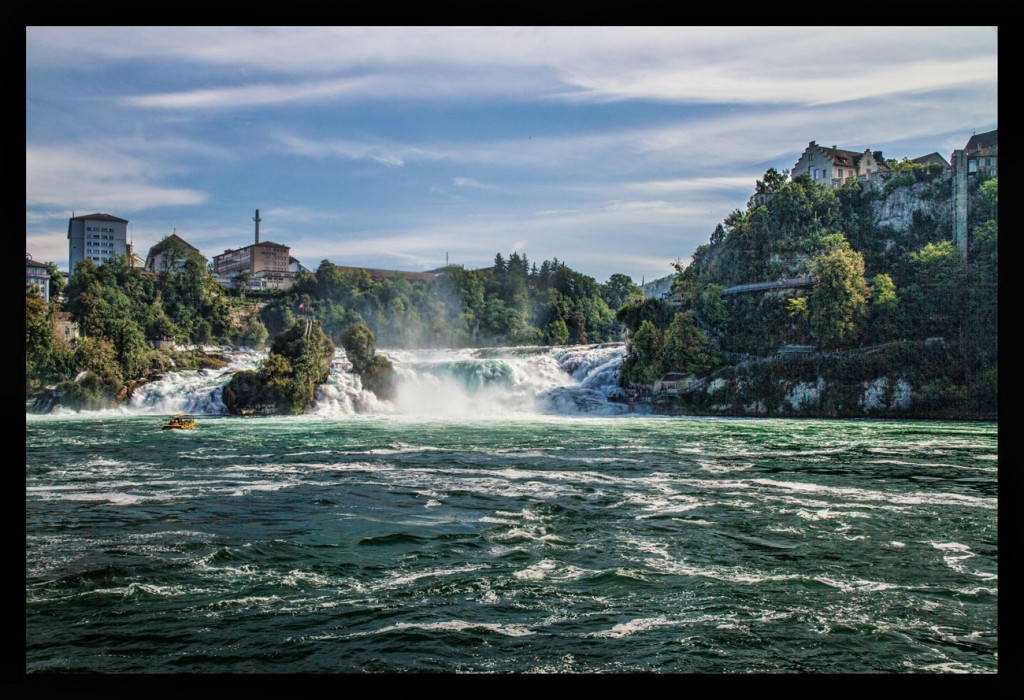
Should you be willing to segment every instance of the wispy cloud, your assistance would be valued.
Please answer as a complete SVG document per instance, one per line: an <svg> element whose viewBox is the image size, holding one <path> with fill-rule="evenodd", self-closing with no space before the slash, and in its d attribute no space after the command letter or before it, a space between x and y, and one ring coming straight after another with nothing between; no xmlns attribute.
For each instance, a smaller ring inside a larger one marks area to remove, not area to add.
<svg viewBox="0 0 1024 700"><path fill-rule="evenodd" d="M276 141L280 148L288 153L318 159L337 157L354 160L369 159L390 167L402 167L408 157L423 157L424 151L415 148L393 144L384 143L377 139L367 142L337 138L316 139L281 133L276 136Z"/></svg>
<svg viewBox="0 0 1024 700"><path fill-rule="evenodd" d="M226 77L232 69L265 74L240 86L203 88L131 96L128 102L139 107L173 109L235 109L246 106L318 100L400 98L422 99L457 98L500 91L512 99L658 100L671 102L782 103L818 104L943 89L996 79L995 27L878 27L874 28L826 27L769 28L749 27L384 27L373 28L265 27L134 28L117 32L117 41L111 41L111 28L29 27L28 61L32 66L155 60L220 68ZM285 80L299 75L307 78L296 85ZM218 72L209 72L209 81L218 82Z"/></svg>
<svg viewBox="0 0 1024 700"><path fill-rule="evenodd" d="M177 226L216 252L251 240L250 207L261 207L266 235L281 238L301 260L359 261L369 266L437 267L445 252L468 264L487 265L495 253L529 243L531 260L556 257L590 265L596 277L631 264L660 272L672 258L689 256L729 211L743 206L767 167L790 168L810 140L853 150L869 148L897 158L962 147L969 133L997 127L996 27L236 27L27 27L26 32L26 166L27 242L39 250L66 252L66 218L72 209L106 211L127 217L146 246Z"/></svg>
<svg viewBox="0 0 1024 700"><path fill-rule="evenodd" d="M127 97L122 100L125 105L131 107L185 110L200 109L235 109L284 103L298 103L320 101L337 98L349 94L364 92L368 83L377 82L366 78L345 78L323 81L309 81L297 84L281 82L230 87L214 88Z"/></svg>
<svg viewBox="0 0 1024 700"><path fill-rule="evenodd" d="M154 166L139 159L124 156L113 158L109 155L55 147L28 147L26 151L26 180L27 206L70 208L76 205L100 210L133 212L157 206L201 204L207 200L208 194L189 188L166 187L149 181L154 177Z"/></svg>

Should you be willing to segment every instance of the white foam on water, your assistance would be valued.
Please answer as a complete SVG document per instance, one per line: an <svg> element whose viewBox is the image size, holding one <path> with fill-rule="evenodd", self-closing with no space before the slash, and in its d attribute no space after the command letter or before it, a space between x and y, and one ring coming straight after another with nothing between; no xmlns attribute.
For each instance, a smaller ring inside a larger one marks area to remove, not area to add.
<svg viewBox="0 0 1024 700"><path fill-rule="evenodd" d="M394 574L385 583L386 587L403 586L425 578L440 578L478 571L487 567L480 565L470 565L465 567L446 569L437 569L419 572L412 574Z"/></svg>
<svg viewBox="0 0 1024 700"><path fill-rule="evenodd" d="M285 574L280 581L282 585L293 587L303 587L309 585L321 587L331 585L336 585L336 581L331 577L320 574L298 570L293 570Z"/></svg>
<svg viewBox="0 0 1024 700"><path fill-rule="evenodd" d="M623 623L616 624L609 630L583 634L584 637L612 638L622 638L653 629L664 627L684 625L688 622L677 620L672 620L664 616L658 616L649 618L639 618Z"/></svg>
<svg viewBox="0 0 1024 700"><path fill-rule="evenodd" d="M370 634L384 634L409 630L437 630L463 632L464 631L483 630L511 637L521 637L535 634L531 629L522 625L506 625L495 623L474 622L461 620L448 620L431 623L400 623L382 628L371 632L361 632L348 636L355 637Z"/></svg>
<svg viewBox="0 0 1024 700"><path fill-rule="evenodd" d="M544 559L522 570L513 573L513 577L519 580L528 581L554 580L562 582L576 580L592 572L551 559Z"/></svg>
<svg viewBox="0 0 1024 700"><path fill-rule="evenodd" d="M949 568L960 573L968 573L967 568L963 562L977 556L967 545L954 542L926 542L934 548L944 553L943 560Z"/></svg>
<svg viewBox="0 0 1024 700"><path fill-rule="evenodd" d="M252 608L250 607L263 608L272 603L279 603L283 600L278 596L272 595L270 596L249 596L232 599L217 600L210 603L208 607L219 608L230 608L239 607Z"/></svg>
<svg viewBox="0 0 1024 700"><path fill-rule="evenodd" d="M953 493L930 493L922 492L910 495L904 495L851 487L838 487L829 485L800 482L781 481L769 479L752 479L751 483L796 493L820 494L860 503L865 501L882 503L882 507L888 508L890 504L913 506L920 505L949 505L954 503L966 506L990 509L996 509L999 501L995 498L979 497Z"/></svg>

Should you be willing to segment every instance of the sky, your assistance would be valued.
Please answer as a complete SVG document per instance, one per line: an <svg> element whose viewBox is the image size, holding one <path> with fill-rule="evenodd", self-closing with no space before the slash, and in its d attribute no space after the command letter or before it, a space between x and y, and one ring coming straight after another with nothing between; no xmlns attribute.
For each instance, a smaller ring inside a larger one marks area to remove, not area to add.
<svg viewBox="0 0 1024 700"><path fill-rule="evenodd" d="M260 240L285 244L304 266L314 271L324 259L337 265L420 271L455 263L473 269L492 265L496 253L518 252L537 264L555 258L601 282L619 272L639 283L672 274L672 262L686 262L730 211L743 208L768 168L791 169L810 142L899 159L937 152L947 159L974 134L997 129L997 27L130 27L26 26L26 253L68 269L68 217L103 212L125 219L138 254L174 232L208 257L254 242L254 210L260 209Z"/></svg>

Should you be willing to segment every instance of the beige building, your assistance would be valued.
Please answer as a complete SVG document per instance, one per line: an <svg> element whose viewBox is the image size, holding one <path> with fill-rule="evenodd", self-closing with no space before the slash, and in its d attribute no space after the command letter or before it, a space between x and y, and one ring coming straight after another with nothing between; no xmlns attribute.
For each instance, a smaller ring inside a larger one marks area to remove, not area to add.
<svg viewBox="0 0 1024 700"><path fill-rule="evenodd" d="M882 156L882 152L866 149L862 153L840 149L835 146L825 147L817 145L815 141L811 141L791 171L792 178L807 173L815 182L832 186L838 186L849 179L869 176L874 173L889 170Z"/></svg>
<svg viewBox="0 0 1024 700"><path fill-rule="evenodd" d="M291 287L301 266L298 260L290 256L290 247L269 241L261 242L259 228L261 219L258 208L253 219L255 223L255 243L242 248L225 250L223 254L213 257L213 273L218 283L228 287L237 287L242 281L249 290L268 290L287 289Z"/></svg>
<svg viewBox="0 0 1024 700"><path fill-rule="evenodd" d="M228 286L236 286L240 278L247 279L247 287L254 290L267 289L287 289L293 284L296 273L290 271L290 248L284 245L268 241L236 249L225 250L223 254L213 257L213 271L219 282Z"/></svg>

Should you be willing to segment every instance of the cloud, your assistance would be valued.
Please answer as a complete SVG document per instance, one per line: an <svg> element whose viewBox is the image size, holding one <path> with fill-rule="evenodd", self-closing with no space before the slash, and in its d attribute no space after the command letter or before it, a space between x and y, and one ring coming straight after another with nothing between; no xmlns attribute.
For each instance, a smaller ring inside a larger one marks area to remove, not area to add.
<svg viewBox="0 0 1024 700"><path fill-rule="evenodd" d="M346 78L322 81L308 81L300 83L268 83L231 87L213 88L127 97L122 100L126 106L153 109L193 110L198 109L237 109L286 103L301 103L334 99L350 94L365 92L373 87L367 84L377 82L366 78Z"/></svg>
<svg viewBox="0 0 1024 700"><path fill-rule="evenodd" d="M665 102L755 104L797 103L810 105L942 89L982 82L993 86L997 75L995 27L804 27L152 27L130 28L78 27L31 27L26 31L29 68L136 62L161 62L185 66L218 86L135 95L128 102L138 107L172 109L234 109L257 105L345 99L464 99L482 95L504 95L508 98L603 101L638 99ZM236 87L241 70L245 84Z"/></svg>
<svg viewBox="0 0 1024 700"><path fill-rule="evenodd" d="M472 178L460 177L453 178L453 184L458 187L463 187L479 189L496 189L491 186L486 185Z"/></svg>
<svg viewBox="0 0 1024 700"><path fill-rule="evenodd" d="M58 207L66 210L79 205L82 209L131 212L158 206L203 204L208 198L207 194L190 188L164 187L147 181L156 175L154 165L136 158L73 148L49 147L27 147L26 152L26 205L30 207Z"/></svg>
<svg viewBox="0 0 1024 700"><path fill-rule="evenodd" d="M275 137L277 144L287 153L321 160L330 157L337 157L354 160L369 159L389 167L402 167L408 157L422 154L421 149L385 143L378 139L367 142L338 138L315 139L280 132Z"/></svg>

